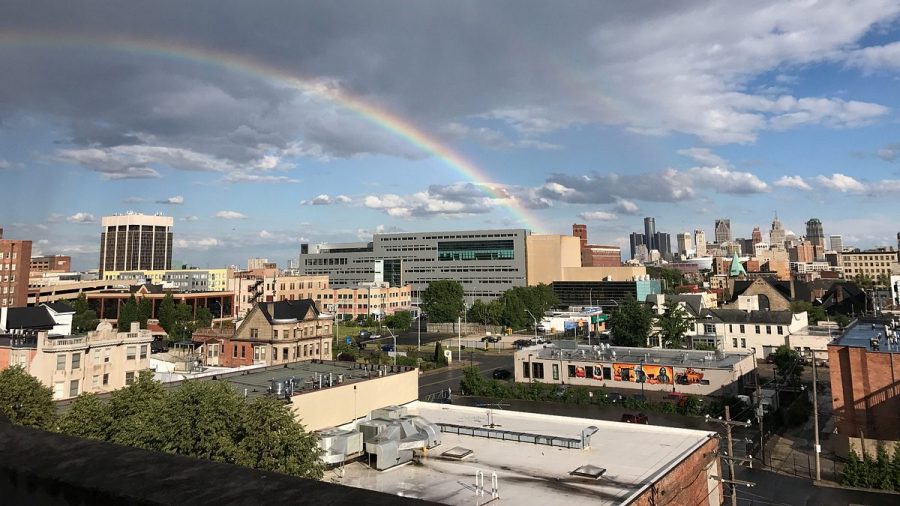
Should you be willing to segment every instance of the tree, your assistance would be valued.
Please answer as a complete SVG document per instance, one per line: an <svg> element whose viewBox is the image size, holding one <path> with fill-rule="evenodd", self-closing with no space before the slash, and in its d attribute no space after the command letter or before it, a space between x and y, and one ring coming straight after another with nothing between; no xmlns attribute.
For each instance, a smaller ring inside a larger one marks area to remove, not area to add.
<svg viewBox="0 0 900 506"><path fill-rule="evenodd" d="M693 327L693 323L691 317L681 305L676 302L668 301L665 304L664 312L658 316L656 324L658 328L656 335L662 340L664 348L667 344L673 347L680 347L684 342L687 334Z"/></svg>
<svg viewBox="0 0 900 506"><path fill-rule="evenodd" d="M787 383L795 383L799 381L804 368L800 354L795 350L786 345L782 345L777 348L774 354L774 364L778 375Z"/></svg>
<svg viewBox="0 0 900 506"><path fill-rule="evenodd" d="M840 481L842 485L854 487L858 487L863 486L862 482L864 472L862 468L863 467L863 463L856 451L851 449L848 454L847 460L841 472Z"/></svg>
<svg viewBox="0 0 900 506"><path fill-rule="evenodd" d="M208 328L212 327L213 315L209 309L205 306L199 306L196 312L196 315L193 322L194 330L202 328Z"/></svg>
<svg viewBox="0 0 900 506"><path fill-rule="evenodd" d="M653 266L646 266L647 272L651 279L660 279L663 283L664 293L670 294L675 293L675 287L680 286L683 282L684 277L682 272L677 269Z"/></svg>
<svg viewBox="0 0 900 506"><path fill-rule="evenodd" d="M162 451L220 462L234 462L238 460L238 443L243 435L241 415L243 406L243 398L225 382L205 381L186 381L181 387L169 392L166 396L160 419L161 430L165 437L162 447Z"/></svg>
<svg viewBox="0 0 900 506"><path fill-rule="evenodd" d="M130 446L158 451L162 449L164 436L160 426L159 417L163 411L166 392L160 383L154 380L150 371L142 371L135 382L131 385L113 392L109 400L110 415L117 422L112 425L109 438L111 442Z"/></svg>
<svg viewBox="0 0 900 506"><path fill-rule="evenodd" d="M176 305L174 328L173 331L178 340L184 340L189 339L193 332L195 319L193 313L192 307L186 304L182 303Z"/></svg>
<svg viewBox="0 0 900 506"><path fill-rule="evenodd" d="M525 303L522 299L522 292L512 289L504 292L499 299L501 309L500 320L503 325L510 328L519 329L527 327L533 324L533 321L526 311L527 307ZM534 315L536 319L543 313Z"/></svg>
<svg viewBox="0 0 900 506"><path fill-rule="evenodd" d="M443 346L439 340L435 345L434 358L434 363L441 365L447 365L448 363L447 357L444 354Z"/></svg>
<svg viewBox="0 0 900 506"><path fill-rule="evenodd" d="M147 324L149 319L152 314L152 304L150 300L146 298L142 298L137 305L137 310L138 320L140 324L140 328L145 329L147 328Z"/></svg>
<svg viewBox="0 0 900 506"><path fill-rule="evenodd" d="M159 324L169 336L173 335L175 328L176 310L174 298L171 292L167 292L160 305L158 311L158 318Z"/></svg>
<svg viewBox="0 0 900 506"><path fill-rule="evenodd" d="M321 452L315 435L306 431L302 424L296 421L289 407L280 400L269 396L259 396L245 405L243 420L241 431L244 436L238 445L238 464L260 470L277 472L312 479L320 479L325 471L320 456Z"/></svg>
<svg viewBox="0 0 900 506"><path fill-rule="evenodd" d="M651 327L652 316L650 310L636 300L629 294L626 298L610 316L608 323L611 329L613 343L619 346L640 347L646 347L647 341Z"/></svg>
<svg viewBox="0 0 900 506"><path fill-rule="evenodd" d="M413 320L411 311L397 311L393 314L386 317L384 322L386 326L403 333L410 328Z"/></svg>
<svg viewBox="0 0 900 506"><path fill-rule="evenodd" d="M42 429L46 429L50 427L54 419L54 409L51 389L45 386L37 379L29 374L20 366L12 366L0 372L0 413L6 417L15 424Z"/></svg>
<svg viewBox="0 0 900 506"><path fill-rule="evenodd" d="M465 305L463 300L464 292L462 286L458 281L452 280L438 280L430 282L427 288L422 295L422 308L428 315L429 320L436 322L455 322L463 313Z"/></svg>
<svg viewBox="0 0 900 506"><path fill-rule="evenodd" d="M129 332L132 322L141 322L141 312L134 294L132 294L126 302L120 306L117 327L119 332ZM144 327L146 327L146 322L144 322Z"/></svg>
<svg viewBox="0 0 900 506"><path fill-rule="evenodd" d="M813 325L827 318L827 315L821 306L814 306L811 302L800 300L795 300L790 303L791 312L796 314L799 313L806 312L809 323Z"/></svg>
<svg viewBox="0 0 900 506"><path fill-rule="evenodd" d="M91 330L95 330L99 323L99 319L96 312L89 307L85 294L81 293L76 299L68 301L76 313L73 315L72 326L76 333L85 332Z"/></svg>
<svg viewBox="0 0 900 506"><path fill-rule="evenodd" d="M111 416L109 404L101 400L95 393L83 393L74 400L68 410L60 419L57 427L60 432L77 437L100 440L108 440L110 433L110 429L116 421Z"/></svg>
<svg viewBox="0 0 900 506"><path fill-rule="evenodd" d="M480 299L476 299L468 312L467 316L469 321L476 322L486 325L499 325L502 312L502 304L496 299L489 303L485 303Z"/></svg>

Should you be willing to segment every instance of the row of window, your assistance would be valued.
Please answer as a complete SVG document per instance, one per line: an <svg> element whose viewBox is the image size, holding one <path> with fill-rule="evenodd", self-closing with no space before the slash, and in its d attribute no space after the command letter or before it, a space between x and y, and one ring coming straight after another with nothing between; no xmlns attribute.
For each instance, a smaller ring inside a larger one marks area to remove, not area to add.
<svg viewBox="0 0 900 506"><path fill-rule="evenodd" d="M65 371L68 363L70 366L70 370L76 370L81 368L82 360L82 352L74 352L70 355L65 353L56 354L56 371ZM147 359L149 345L141 345L140 347L134 346L130 346L126 347L126 360L135 360L139 353L140 359ZM93 352L93 360L94 364L100 364L100 348L95 348ZM109 363L110 359L110 348L103 349L103 363Z"/></svg>
<svg viewBox="0 0 900 506"><path fill-rule="evenodd" d="M109 373L105 373L92 376L92 387L96 389L101 386L109 386ZM73 379L68 382L68 397L76 397L81 393L80 388L80 379ZM53 397L58 399L64 397L66 384L64 381L54 382ZM135 372L131 371L125 373L125 385L128 386L134 383L135 377Z"/></svg>

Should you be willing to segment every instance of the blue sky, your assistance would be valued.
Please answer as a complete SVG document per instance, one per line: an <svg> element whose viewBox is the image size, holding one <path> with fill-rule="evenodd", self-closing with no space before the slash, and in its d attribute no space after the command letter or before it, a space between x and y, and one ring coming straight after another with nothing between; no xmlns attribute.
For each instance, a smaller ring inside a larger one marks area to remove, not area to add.
<svg viewBox="0 0 900 506"><path fill-rule="evenodd" d="M100 216L130 210L175 216L175 261L201 266L242 265L249 256L265 256L282 264L296 256L300 243L367 240L373 232L528 226L537 232L570 233L572 222L587 222L592 242L627 245L627 234L640 229L643 216L656 216L657 229L673 233L701 228L711 235L715 218L730 217L736 237L749 237L754 225L767 230L776 211L788 229L802 234L805 220L820 217L828 234L844 234L845 243L862 247L897 244L897 195L900 190L900 92L900 3L871 0L856 2L754 2L750 5L697 1L660 6L657 2L566 2L435 2L271 2L262 7L241 2L165 2L125 7L90 1L33 8L28 2L9 1L0 6L0 162L0 223L7 237L32 239L37 253L73 255L77 269L97 267ZM267 75L135 49L143 44L229 54L359 99L399 117L477 166L488 179L473 181L415 145L314 91L297 89ZM538 221L524 224L509 207L525 207Z"/></svg>

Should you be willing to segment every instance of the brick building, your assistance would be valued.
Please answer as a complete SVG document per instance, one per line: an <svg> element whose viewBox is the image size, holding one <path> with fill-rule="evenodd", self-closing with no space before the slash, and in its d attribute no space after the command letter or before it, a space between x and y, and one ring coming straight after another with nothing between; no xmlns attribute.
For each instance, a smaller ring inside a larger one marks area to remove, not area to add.
<svg viewBox="0 0 900 506"><path fill-rule="evenodd" d="M833 436L834 452L845 457L851 447L859 453L863 451L874 456L878 441L884 442L890 454L892 445L898 445L900 438L900 384L900 345L896 338L888 339L893 331L879 324L860 323L851 328L843 337L828 347L830 376L836 434Z"/></svg>
<svg viewBox="0 0 900 506"><path fill-rule="evenodd" d="M580 242L581 258L581 266L586 267L616 267L621 266L621 248L618 246L588 244L587 227L583 224L573 224L573 236L578 237Z"/></svg>
<svg viewBox="0 0 900 506"><path fill-rule="evenodd" d="M32 257L30 261L30 277L39 277L41 274L49 272L71 272L71 257L62 255L48 255L46 256Z"/></svg>
<svg viewBox="0 0 900 506"><path fill-rule="evenodd" d="M32 247L32 242L28 240L15 240L3 239L3 229L0 227L0 307L21 307L27 305L29 272Z"/></svg>

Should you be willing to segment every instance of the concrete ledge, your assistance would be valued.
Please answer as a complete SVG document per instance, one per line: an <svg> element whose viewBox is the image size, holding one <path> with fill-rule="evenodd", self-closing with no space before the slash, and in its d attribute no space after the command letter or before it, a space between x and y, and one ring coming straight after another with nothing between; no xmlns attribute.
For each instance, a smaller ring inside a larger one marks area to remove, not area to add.
<svg viewBox="0 0 900 506"><path fill-rule="evenodd" d="M0 504L56 505L132 504L145 505L215 505L231 504L303 505L344 504L388 505L427 504L421 501L382 493L230 465L82 439L16 426L0 420Z"/></svg>

